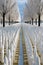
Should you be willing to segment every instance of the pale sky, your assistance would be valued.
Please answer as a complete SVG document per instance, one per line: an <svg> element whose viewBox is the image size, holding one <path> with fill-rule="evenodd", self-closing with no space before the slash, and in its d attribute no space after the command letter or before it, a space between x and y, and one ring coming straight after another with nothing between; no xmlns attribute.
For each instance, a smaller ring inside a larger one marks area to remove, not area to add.
<svg viewBox="0 0 43 65"><path fill-rule="evenodd" d="M22 15L23 17L23 11L25 4L26 0L18 0L19 9L21 17Z"/></svg>
<svg viewBox="0 0 43 65"><path fill-rule="evenodd" d="M18 0L18 2L23 3L25 3L26 0Z"/></svg>

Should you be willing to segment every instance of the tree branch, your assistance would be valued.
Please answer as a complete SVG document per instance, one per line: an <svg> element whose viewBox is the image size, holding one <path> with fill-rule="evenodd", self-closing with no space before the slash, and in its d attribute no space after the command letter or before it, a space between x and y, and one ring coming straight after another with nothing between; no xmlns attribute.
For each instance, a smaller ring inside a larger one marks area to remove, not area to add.
<svg viewBox="0 0 43 65"><path fill-rule="evenodd" d="M7 10L6 13L6 14L13 8L16 3L17 2L13 3L14 4L10 7L11 8Z"/></svg>

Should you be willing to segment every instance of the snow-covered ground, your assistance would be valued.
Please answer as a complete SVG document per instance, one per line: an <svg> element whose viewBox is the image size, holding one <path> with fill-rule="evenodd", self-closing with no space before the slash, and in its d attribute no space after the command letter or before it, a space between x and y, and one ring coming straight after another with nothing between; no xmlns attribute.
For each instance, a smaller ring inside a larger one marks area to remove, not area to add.
<svg viewBox="0 0 43 65"><path fill-rule="evenodd" d="M22 24L23 29L24 33L25 40L27 48L27 52L29 63L31 65L39 65L43 64L43 27L31 26L33 25L26 24Z"/></svg>
<svg viewBox="0 0 43 65"><path fill-rule="evenodd" d="M43 20L41 24L40 22L40 27L43 27ZM35 26L38 26L38 22L37 25L35 23L32 24Z"/></svg>
<svg viewBox="0 0 43 65"><path fill-rule="evenodd" d="M16 51L17 42L19 41L17 41L19 37L21 25L24 33L25 43L27 51L28 58L29 64L30 65L39 65L43 64L43 27L39 27L34 25L35 26L29 25L31 24L21 23L16 23L18 24L14 24L9 26L7 25L4 29L1 25L0 28L0 62L4 63L4 65L8 65L9 62L9 65L12 65L13 61L12 58L13 60L13 56L15 49ZM5 55L4 56L4 54L5 54ZM12 61L12 62L11 63L11 61Z"/></svg>
<svg viewBox="0 0 43 65"><path fill-rule="evenodd" d="M15 52L18 40L20 30L20 26L21 27L19 23L17 24L13 24L15 25L6 26L4 29L1 25L0 28L0 62L4 63L4 65L11 65L13 64L13 56L15 53L13 52ZM10 64L8 64L8 63L9 63Z"/></svg>

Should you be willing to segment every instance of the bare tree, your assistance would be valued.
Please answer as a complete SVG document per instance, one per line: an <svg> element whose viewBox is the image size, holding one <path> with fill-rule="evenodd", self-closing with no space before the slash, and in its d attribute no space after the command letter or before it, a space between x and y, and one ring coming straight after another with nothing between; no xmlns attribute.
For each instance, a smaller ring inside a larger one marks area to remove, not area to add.
<svg viewBox="0 0 43 65"><path fill-rule="evenodd" d="M16 2L14 2L11 6L11 0L0 0L0 13L3 18L3 27L5 27L5 17L8 12L13 8Z"/></svg>
<svg viewBox="0 0 43 65"><path fill-rule="evenodd" d="M33 6L34 10L38 16L38 26L40 26L41 18L41 14L43 9L42 4L42 0L33 0Z"/></svg>
<svg viewBox="0 0 43 65"><path fill-rule="evenodd" d="M38 15L35 17L38 17L38 26L40 26L41 16L41 15L43 8L43 0L27 0L27 3L28 7L30 7L30 11L31 13L30 12L32 21L34 17L33 15ZM28 9L29 9L29 8L28 8Z"/></svg>
<svg viewBox="0 0 43 65"><path fill-rule="evenodd" d="M36 14L33 7L33 3L30 4L30 1L29 4L27 3L24 4L26 5L24 11L24 16L26 20L26 17L31 19L32 23L33 26L33 21L35 17L36 19Z"/></svg>
<svg viewBox="0 0 43 65"><path fill-rule="evenodd" d="M19 16L20 18L20 14L19 10L17 2L14 7L10 10L6 16L6 17L10 24L11 21L11 23L14 22L18 22L20 20ZM12 22L12 20L13 20L13 21Z"/></svg>

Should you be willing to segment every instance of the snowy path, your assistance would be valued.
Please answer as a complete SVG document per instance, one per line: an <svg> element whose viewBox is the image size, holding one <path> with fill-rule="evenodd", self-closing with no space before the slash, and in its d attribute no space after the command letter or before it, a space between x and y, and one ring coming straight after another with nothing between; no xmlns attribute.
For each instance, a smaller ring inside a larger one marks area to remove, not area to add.
<svg viewBox="0 0 43 65"><path fill-rule="evenodd" d="M19 59L18 65L23 65L23 52L22 41L22 29L20 32L20 48Z"/></svg>
<svg viewBox="0 0 43 65"><path fill-rule="evenodd" d="M26 50L25 42L23 32L21 28L20 33L20 38L18 39L20 39L17 47L15 56L15 60L13 64L14 65L28 65L28 60Z"/></svg>

